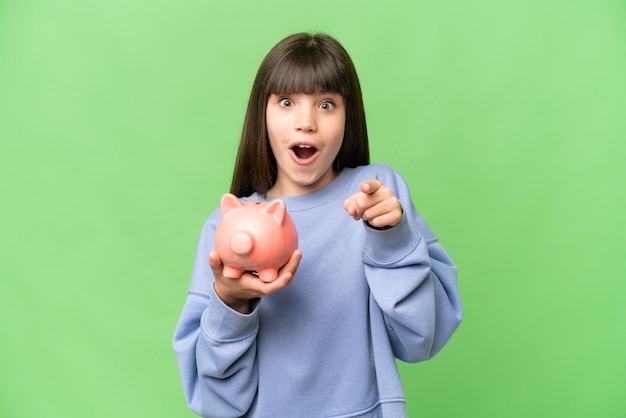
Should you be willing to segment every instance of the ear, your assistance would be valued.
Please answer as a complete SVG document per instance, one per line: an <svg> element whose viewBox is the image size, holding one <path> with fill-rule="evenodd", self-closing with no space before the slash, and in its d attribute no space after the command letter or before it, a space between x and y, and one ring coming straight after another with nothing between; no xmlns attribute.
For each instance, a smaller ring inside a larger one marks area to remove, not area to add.
<svg viewBox="0 0 626 418"><path fill-rule="evenodd" d="M220 209L223 217L231 210L242 207L243 206L239 199L233 194L228 193L223 195L220 205Z"/></svg>
<svg viewBox="0 0 626 418"><path fill-rule="evenodd" d="M271 215L276 221L279 225L283 223L285 216L286 210L286 206L282 200L273 200L264 210L265 212Z"/></svg>

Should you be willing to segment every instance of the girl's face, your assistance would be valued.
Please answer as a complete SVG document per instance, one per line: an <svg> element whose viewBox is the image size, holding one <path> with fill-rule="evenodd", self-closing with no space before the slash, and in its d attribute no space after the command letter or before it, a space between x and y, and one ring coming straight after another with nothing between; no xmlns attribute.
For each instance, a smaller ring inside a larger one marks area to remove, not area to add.
<svg viewBox="0 0 626 418"><path fill-rule="evenodd" d="M338 175L332 170L332 165L342 145L345 127L345 105L343 97L338 93L319 93L309 94L271 94L266 109L266 122L270 146L277 162L278 169L276 182L268 192L269 196L279 196L300 195L314 191L330 183Z"/></svg>

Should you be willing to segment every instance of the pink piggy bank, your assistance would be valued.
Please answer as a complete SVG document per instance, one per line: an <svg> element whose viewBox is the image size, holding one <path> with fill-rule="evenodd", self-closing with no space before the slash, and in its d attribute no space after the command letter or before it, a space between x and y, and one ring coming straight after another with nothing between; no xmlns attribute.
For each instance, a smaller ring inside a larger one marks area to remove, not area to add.
<svg viewBox="0 0 626 418"><path fill-rule="evenodd" d="M227 277L240 277L244 271L255 271L261 281L272 282L278 278L278 269L287 263L293 251L297 249L298 241L296 228L282 200L275 200L269 203L263 202L241 202L235 195L228 193L222 197L220 207L222 219L217 228L215 235L215 248L224 265L223 274Z"/></svg>

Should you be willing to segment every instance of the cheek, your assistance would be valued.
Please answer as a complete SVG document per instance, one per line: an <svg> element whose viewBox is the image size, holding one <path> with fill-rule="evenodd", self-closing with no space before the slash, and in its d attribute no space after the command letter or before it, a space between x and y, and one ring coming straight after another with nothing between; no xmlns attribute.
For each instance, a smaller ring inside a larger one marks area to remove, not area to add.
<svg viewBox="0 0 626 418"><path fill-rule="evenodd" d="M267 117L266 122L266 128L268 140L271 147L274 148L274 147L276 143L276 139L278 136L276 125L276 124L271 121Z"/></svg>
<svg viewBox="0 0 626 418"><path fill-rule="evenodd" d="M268 140L271 152L276 156L279 145L275 135L270 131L269 126L268 128Z"/></svg>
<svg viewBox="0 0 626 418"><path fill-rule="evenodd" d="M336 123L337 123L337 135L343 139L345 132L346 120L345 113L344 113L341 118L338 119Z"/></svg>
<svg viewBox="0 0 626 418"><path fill-rule="evenodd" d="M331 154L330 152L329 157L331 157L331 162L335 160L337 157L342 146L344 139L344 131L342 130L338 130L335 135L331 146L330 145L330 149L332 149Z"/></svg>
<svg viewBox="0 0 626 418"><path fill-rule="evenodd" d="M345 120L340 123L339 122L336 128L335 136L336 146L336 147L338 151L343 142L345 133Z"/></svg>
<svg viewBox="0 0 626 418"><path fill-rule="evenodd" d="M286 122L287 122L284 118L278 117L272 111L268 109L266 113L266 129L271 142L272 138L277 141L282 135L286 130Z"/></svg>

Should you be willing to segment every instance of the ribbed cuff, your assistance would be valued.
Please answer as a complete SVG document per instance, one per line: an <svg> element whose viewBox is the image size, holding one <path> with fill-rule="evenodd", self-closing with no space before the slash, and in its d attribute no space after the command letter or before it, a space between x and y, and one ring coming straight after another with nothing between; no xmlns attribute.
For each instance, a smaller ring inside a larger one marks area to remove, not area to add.
<svg viewBox="0 0 626 418"><path fill-rule="evenodd" d="M225 304L217 295L213 287L211 287L211 293L208 306L202 318L203 332L210 338L217 341L237 340L248 337L252 334L257 332L258 328L258 301L250 301L251 314L242 314L234 310Z"/></svg>
<svg viewBox="0 0 626 418"><path fill-rule="evenodd" d="M364 250L366 256L373 264L382 265L391 264L403 258L412 252L420 242L421 236L418 232L411 229L406 214L403 214L400 222L396 225L390 228L384 229L377 229L366 227L366 240Z"/></svg>

